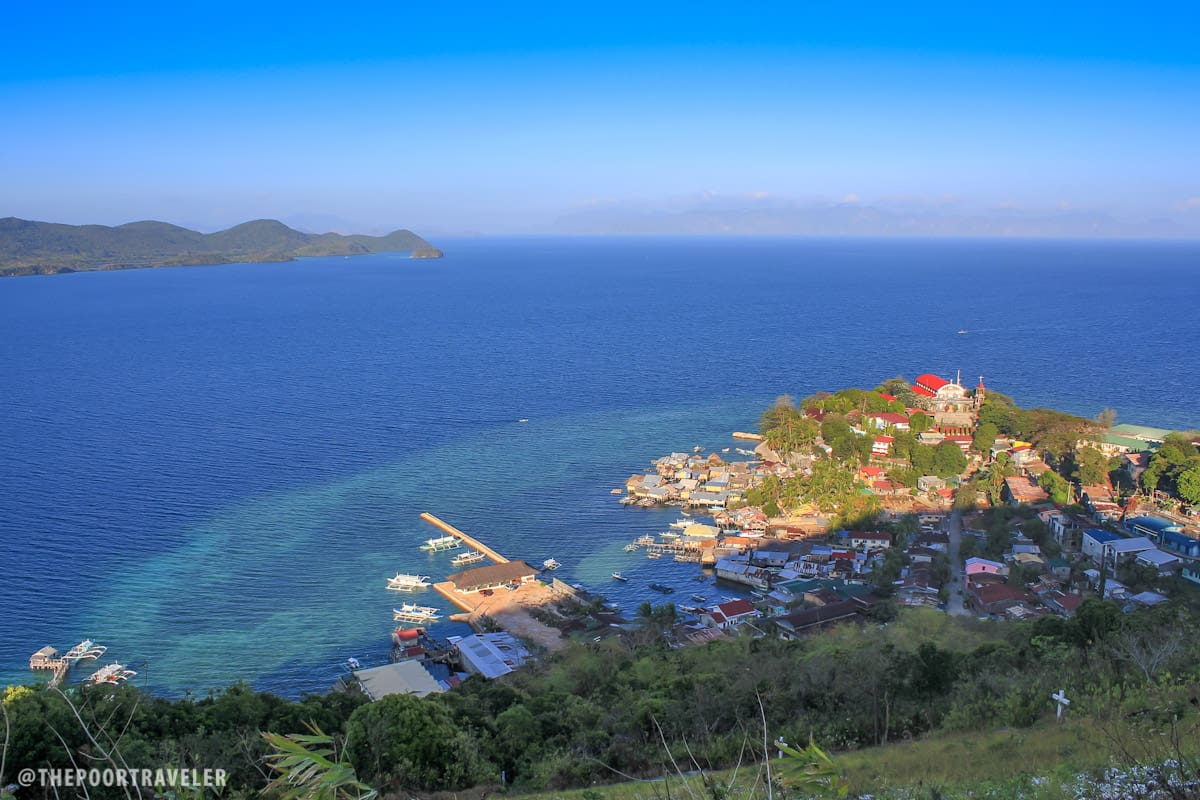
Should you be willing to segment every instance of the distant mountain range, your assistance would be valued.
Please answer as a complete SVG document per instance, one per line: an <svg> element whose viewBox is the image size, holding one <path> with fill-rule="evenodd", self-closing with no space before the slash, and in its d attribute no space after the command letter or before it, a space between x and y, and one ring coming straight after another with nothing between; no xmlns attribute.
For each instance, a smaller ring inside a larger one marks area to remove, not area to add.
<svg viewBox="0 0 1200 800"><path fill-rule="evenodd" d="M858 204L771 205L766 203L722 204L711 202L672 211L632 208L618 205L583 208L557 219L553 230L559 233L601 235L737 235L821 236L1032 237L1195 238L1198 232L1166 218L1129 223L1103 213L1082 211L1028 212L1001 209L985 212L958 210L893 210Z"/></svg>
<svg viewBox="0 0 1200 800"><path fill-rule="evenodd" d="M301 233L276 220L255 220L210 235L162 222L144 221L113 227L97 225L78 226L31 221L10 217L0 219L0 276L50 274L79 271L247 262L275 262L310 256L352 255L386 252L411 252L413 258L439 258L443 254L426 240L406 229L380 236Z"/></svg>

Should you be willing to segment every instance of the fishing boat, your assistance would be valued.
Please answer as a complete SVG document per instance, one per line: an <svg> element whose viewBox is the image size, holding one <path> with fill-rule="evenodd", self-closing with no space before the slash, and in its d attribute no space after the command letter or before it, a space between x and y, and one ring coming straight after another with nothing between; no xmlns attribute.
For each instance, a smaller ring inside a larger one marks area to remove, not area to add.
<svg viewBox="0 0 1200 800"><path fill-rule="evenodd" d="M623 582L627 582L628 578L624 577L620 572L613 572L611 577L615 580Z"/></svg>
<svg viewBox="0 0 1200 800"><path fill-rule="evenodd" d="M611 490L610 489L610 494L613 495L618 495L622 494L623 490L619 488L615 488Z"/></svg>
<svg viewBox="0 0 1200 800"><path fill-rule="evenodd" d="M636 544L646 546L653 545L657 542L653 536L645 535L640 537L636 540Z"/></svg>
<svg viewBox="0 0 1200 800"><path fill-rule="evenodd" d="M348 669L352 670L357 670L362 668L361 662L357 658L349 657L346 662Z"/></svg>
<svg viewBox="0 0 1200 800"><path fill-rule="evenodd" d="M478 551L470 550L470 551L460 554L451 559L451 566L464 566L481 562L485 559L484 554Z"/></svg>
<svg viewBox="0 0 1200 800"><path fill-rule="evenodd" d="M625 552L635 552L640 549L638 544L634 543L629 543L624 548Z"/></svg>
<svg viewBox="0 0 1200 800"><path fill-rule="evenodd" d="M674 560L677 562L692 563L699 563L701 559L699 554L693 553L679 553L674 556Z"/></svg>
<svg viewBox="0 0 1200 800"><path fill-rule="evenodd" d="M562 565L553 558L549 558L544 561L542 565L542 569L546 571L552 571L557 569Z"/></svg>
<svg viewBox="0 0 1200 800"><path fill-rule="evenodd" d="M670 523L668 527L679 529L685 529L693 524L693 520L687 517L682 517Z"/></svg>
<svg viewBox="0 0 1200 800"><path fill-rule="evenodd" d="M693 581L703 583L708 581L708 577L702 574L698 575L692 576L691 580Z"/></svg>
<svg viewBox="0 0 1200 800"><path fill-rule="evenodd" d="M692 600L701 603L707 602L707 598L701 595L695 594L690 596Z"/></svg>
<svg viewBox="0 0 1200 800"><path fill-rule="evenodd" d="M965 329L961 329L956 332L960 335L964 335L969 333L969 331Z"/></svg>
<svg viewBox="0 0 1200 800"><path fill-rule="evenodd" d="M730 452L730 448L727 447L722 449L722 453L728 453Z"/></svg>
<svg viewBox="0 0 1200 800"><path fill-rule="evenodd" d="M74 663L86 659L96 659L106 653L107 647L98 644L91 640L85 640L70 649L67 653L62 656L62 660L67 662Z"/></svg>
<svg viewBox="0 0 1200 800"><path fill-rule="evenodd" d="M409 592L419 589L427 588L431 586L430 577L411 574L398 574L393 577L388 579L387 586L389 590Z"/></svg>
<svg viewBox="0 0 1200 800"><path fill-rule="evenodd" d="M428 539L425 543L420 546L421 550L432 552L459 548L462 544L458 538L453 536L444 536Z"/></svg>
<svg viewBox="0 0 1200 800"><path fill-rule="evenodd" d="M518 420L518 422L523 424L529 422L529 418L522 418Z"/></svg>
<svg viewBox="0 0 1200 800"><path fill-rule="evenodd" d="M620 499L619 503L623 505L633 505L637 503L637 498L631 496L627 496Z"/></svg>
<svg viewBox="0 0 1200 800"><path fill-rule="evenodd" d="M392 609L396 620L413 621L417 622L438 621L440 613L439 609L432 607L421 606L405 603L401 607Z"/></svg>
<svg viewBox="0 0 1200 800"><path fill-rule="evenodd" d="M756 454L751 450L740 448L736 448L736 452L744 456L753 456Z"/></svg>
<svg viewBox="0 0 1200 800"><path fill-rule="evenodd" d="M675 589L672 587L659 583L650 583L650 588L661 593L666 594L674 593Z"/></svg>
<svg viewBox="0 0 1200 800"><path fill-rule="evenodd" d="M137 675L137 672L126 668L118 663L114 663L101 668L93 673L87 680L94 684L117 684Z"/></svg>
<svg viewBox="0 0 1200 800"><path fill-rule="evenodd" d="M680 538L680 534L672 532L666 531L668 532L662 532L658 534L661 539L668 541L675 541Z"/></svg>
<svg viewBox="0 0 1200 800"><path fill-rule="evenodd" d="M662 557L662 553L657 551L652 551L647 554L648 559L658 559Z"/></svg>

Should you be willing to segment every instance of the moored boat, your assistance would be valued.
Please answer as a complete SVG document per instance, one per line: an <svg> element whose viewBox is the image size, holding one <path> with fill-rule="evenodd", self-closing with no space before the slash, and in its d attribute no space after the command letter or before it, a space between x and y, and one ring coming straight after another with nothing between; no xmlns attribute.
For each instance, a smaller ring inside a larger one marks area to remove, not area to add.
<svg viewBox="0 0 1200 800"><path fill-rule="evenodd" d="M557 569L562 565L553 558L549 558L544 561L542 565L542 569L546 571L552 571Z"/></svg>
<svg viewBox="0 0 1200 800"><path fill-rule="evenodd" d="M650 583L650 588L661 593L666 594L674 593L675 589L672 587L659 583Z"/></svg>
<svg viewBox="0 0 1200 800"><path fill-rule="evenodd" d="M485 559L484 553L478 551L470 550L470 551L460 554L451 559L451 566L463 566L481 562Z"/></svg>
<svg viewBox="0 0 1200 800"><path fill-rule="evenodd" d="M451 549L455 549L461 547L462 543L457 537L451 536L444 536L427 539L425 543L420 546L421 550L432 552Z"/></svg>
<svg viewBox="0 0 1200 800"><path fill-rule="evenodd" d="M430 577L411 574L399 574L387 580L387 587L389 590L400 591L413 591L431 586Z"/></svg>
<svg viewBox="0 0 1200 800"><path fill-rule="evenodd" d="M398 620L423 622L430 621L438 621L440 613L439 609L432 607L420 606L413 604L403 604L400 608L393 608L394 618Z"/></svg>

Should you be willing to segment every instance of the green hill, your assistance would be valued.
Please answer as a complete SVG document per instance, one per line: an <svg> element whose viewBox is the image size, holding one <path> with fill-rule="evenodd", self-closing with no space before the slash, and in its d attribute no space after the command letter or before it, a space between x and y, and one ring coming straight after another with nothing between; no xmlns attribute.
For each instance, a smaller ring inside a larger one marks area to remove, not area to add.
<svg viewBox="0 0 1200 800"><path fill-rule="evenodd" d="M385 252L410 252L414 258L436 258L443 255L426 240L406 229L379 236L301 233L275 220L254 220L208 235L158 221L142 221L114 227L95 225L78 226L31 221L10 217L0 219L0 276L43 274L78 271L227 263L247 261L286 261L305 256L350 255Z"/></svg>

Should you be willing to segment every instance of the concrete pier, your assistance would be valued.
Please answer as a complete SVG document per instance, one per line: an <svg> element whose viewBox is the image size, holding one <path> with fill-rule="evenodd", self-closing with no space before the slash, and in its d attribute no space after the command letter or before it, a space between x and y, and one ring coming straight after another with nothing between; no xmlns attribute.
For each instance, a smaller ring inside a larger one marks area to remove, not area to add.
<svg viewBox="0 0 1200 800"><path fill-rule="evenodd" d="M421 514L420 518L447 534L459 539L472 548L482 553L497 564L509 563L509 559L504 557L494 550L430 513L426 512Z"/></svg>

